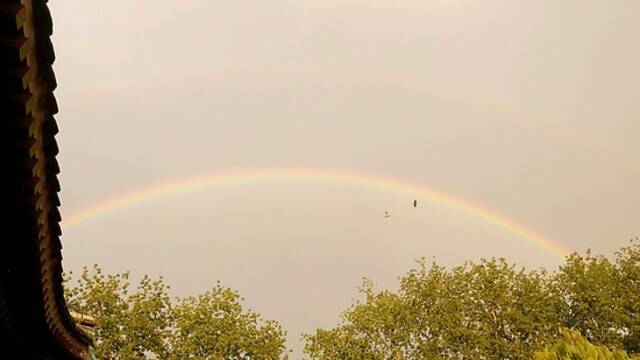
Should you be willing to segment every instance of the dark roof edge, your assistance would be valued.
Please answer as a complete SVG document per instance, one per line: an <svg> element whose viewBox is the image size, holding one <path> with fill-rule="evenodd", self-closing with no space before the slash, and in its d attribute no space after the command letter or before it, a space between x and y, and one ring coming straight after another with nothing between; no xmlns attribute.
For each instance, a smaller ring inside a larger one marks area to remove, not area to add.
<svg viewBox="0 0 640 360"><path fill-rule="evenodd" d="M58 151L55 135L58 131L54 116L58 111L53 91L57 86L52 67L55 57L50 38L53 26L46 0L0 0L0 14L5 20L9 17L15 18L17 34L3 37L3 42L13 44L21 66L13 67L2 65L3 69L16 74L17 84L21 84L23 88L6 96L12 104L16 125L21 127L28 135L28 140L20 145L24 151L27 167L25 176L20 183L20 191L30 194L31 200L27 202L29 218L25 220L29 225L31 237L34 242L29 251L36 253L26 255L24 261L35 261L33 281L39 284L29 284L38 288L40 309L34 312L45 318L37 321L46 324L46 336L56 349L72 358L85 358L91 341L90 337L78 328L70 315L65 302L62 277L61 235L58 191L60 186L57 177L59 170L56 158Z"/></svg>

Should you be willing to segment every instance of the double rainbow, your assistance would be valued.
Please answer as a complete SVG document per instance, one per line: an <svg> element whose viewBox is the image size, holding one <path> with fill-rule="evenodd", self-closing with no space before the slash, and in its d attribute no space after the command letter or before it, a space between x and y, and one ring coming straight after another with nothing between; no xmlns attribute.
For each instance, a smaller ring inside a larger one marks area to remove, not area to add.
<svg viewBox="0 0 640 360"><path fill-rule="evenodd" d="M150 199L172 194L195 191L206 188L250 182L255 182L268 180L309 181L348 183L412 194L417 197L448 206L501 228L562 258L570 252L566 248L539 233L516 221L482 206L464 200L453 195L438 191L428 187L401 180L353 172L295 168L274 169L218 173L177 179L127 193L92 206L73 214L63 221L63 226L69 227L101 214Z"/></svg>

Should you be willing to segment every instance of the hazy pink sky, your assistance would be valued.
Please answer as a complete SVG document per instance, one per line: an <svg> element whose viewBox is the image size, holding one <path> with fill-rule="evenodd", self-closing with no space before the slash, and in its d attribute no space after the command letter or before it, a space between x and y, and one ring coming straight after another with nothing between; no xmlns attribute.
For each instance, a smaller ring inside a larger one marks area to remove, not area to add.
<svg viewBox="0 0 640 360"><path fill-rule="evenodd" d="M528 1L240 0L175 0L115 1L52 1L56 65L63 218L118 195L171 179L261 168L300 167L350 171L399 179L441 190L508 216L572 250L610 254L639 233L640 131L640 1ZM106 270L166 276L174 295L196 294L213 286L217 280L242 292L251 308L283 323L296 350L299 333L334 324L352 299L362 276L369 276L381 287L395 287L397 277L413 266L412 260L424 256L450 266L481 257L502 256L527 267L555 267L560 261L548 252L495 225L424 199L416 210L409 206L414 196L355 184L289 180L251 182L159 197L100 215L63 230L65 269L73 271L86 264L100 263ZM384 210L392 210L392 219L383 219Z"/></svg>

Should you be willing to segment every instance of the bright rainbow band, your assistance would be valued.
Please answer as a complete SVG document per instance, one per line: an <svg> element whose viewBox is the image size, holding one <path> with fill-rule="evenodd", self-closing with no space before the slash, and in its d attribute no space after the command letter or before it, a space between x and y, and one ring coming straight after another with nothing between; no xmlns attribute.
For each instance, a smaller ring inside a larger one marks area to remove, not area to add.
<svg viewBox="0 0 640 360"><path fill-rule="evenodd" d="M85 209L70 216L63 222L63 226L69 227L106 212L157 197L189 191L194 191L205 188L268 180L340 182L365 185L371 187L408 193L425 200L445 205L492 224L510 232L544 249L561 258L565 257L569 252L566 248L535 231L505 216L488 209L480 205L469 202L455 196L423 186L401 180L345 171L334 171L298 168L278 169L229 172L183 178L159 184L143 189L124 194Z"/></svg>

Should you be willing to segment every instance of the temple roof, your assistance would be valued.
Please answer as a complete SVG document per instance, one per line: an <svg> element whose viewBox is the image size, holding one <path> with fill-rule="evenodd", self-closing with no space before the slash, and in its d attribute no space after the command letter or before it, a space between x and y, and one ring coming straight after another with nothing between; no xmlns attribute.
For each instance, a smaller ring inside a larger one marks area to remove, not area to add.
<svg viewBox="0 0 640 360"><path fill-rule="evenodd" d="M59 111L53 92L57 85L52 67L55 57L50 38L53 26L46 0L0 0L0 141L2 160L0 187L2 212L0 246L0 354L2 358L39 359L49 358L62 359L86 358L91 338L77 327L66 306L63 294L60 216L58 194L60 187L57 176L60 170L56 158L58 151L55 135L58 131L54 115Z"/></svg>

